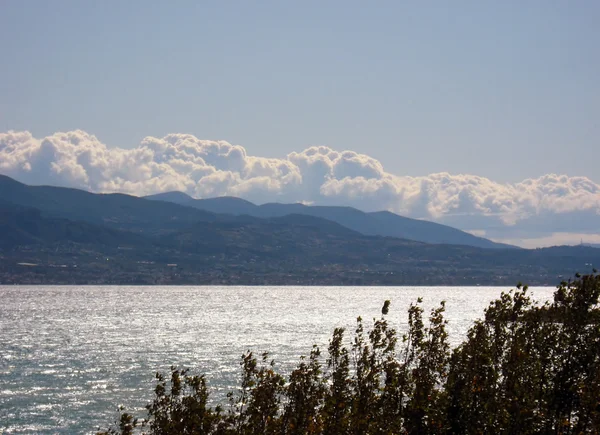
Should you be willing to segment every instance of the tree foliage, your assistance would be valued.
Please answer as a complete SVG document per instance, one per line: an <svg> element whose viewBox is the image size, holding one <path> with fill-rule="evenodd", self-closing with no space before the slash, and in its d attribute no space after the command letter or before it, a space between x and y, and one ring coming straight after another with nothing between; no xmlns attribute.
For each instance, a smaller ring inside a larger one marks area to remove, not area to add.
<svg viewBox="0 0 600 435"><path fill-rule="evenodd" d="M106 434L379 434L566 434L600 433L600 276L593 273L559 285L551 302L540 305L531 300L526 286L503 294L485 310L484 317L473 324L464 342L451 351L448 342L443 302L425 317L420 299L408 309L408 329L401 337L385 318L391 304L386 300L380 317L367 332L360 316L350 343L346 341L344 328L335 329L329 344L327 358L322 363L320 349L316 345L287 378L278 373L266 353L258 359L249 351L241 359L242 374L239 391L229 394L229 410L208 407L208 391L204 376L195 376L173 367L169 381L158 372L154 401L147 406L148 414L144 421L124 412L117 423Z"/></svg>

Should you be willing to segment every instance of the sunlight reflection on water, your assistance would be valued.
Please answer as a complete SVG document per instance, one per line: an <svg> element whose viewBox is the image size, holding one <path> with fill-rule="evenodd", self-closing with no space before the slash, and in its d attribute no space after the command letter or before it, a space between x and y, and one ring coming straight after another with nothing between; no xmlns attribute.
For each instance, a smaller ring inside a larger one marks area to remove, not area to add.
<svg viewBox="0 0 600 435"><path fill-rule="evenodd" d="M318 344L324 352L334 327L342 326L353 331L357 315L368 321L380 316L383 300L390 299L392 303L388 320L401 331L406 327L406 314L409 304L421 296L427 311L446 299L448 330L452 344L460 343L473 320L481 316L486 305L508 288L480 287L226 287L10 286L0 287L0 429L5 433L91 433L99 427L105 428L117 417L116 406L123 403L129 410L141 410L151 397L154 372L167 370L172 365L192 368L195 373L207 373L209 385L215 389L214 399L223 403L224 396L236 383L239 372L238 359L247 348L259 353L268 350L284 373L298 363L298 357L309 352L313 344ZM554 288L531 288L533 294L540 302L551 297Z"/></svg>

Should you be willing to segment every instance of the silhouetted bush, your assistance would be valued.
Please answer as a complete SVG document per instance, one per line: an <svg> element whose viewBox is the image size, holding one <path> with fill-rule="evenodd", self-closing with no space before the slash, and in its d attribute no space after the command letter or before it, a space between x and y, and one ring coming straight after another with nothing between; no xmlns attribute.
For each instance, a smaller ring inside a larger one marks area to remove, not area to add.
<svg viewBox="0 0 600 435"><path fill-rule="evenodd" d="M486 309L484 318L475 322L463 343L451 351L448 344L443 302L424 319L420 299L408 309L408 330L400 338L385 318L390 304L386 301L380 317L367 332L359 317L352 341L346 346L342 327L335 329L328 348L328 356L323 365L318 347L314 347L308 357L302 357L298 366L287 378L277 373L267 354L258 359L250 351L243 355L241 362L242 376L239 391L229 394L227 408L207 406L208 394L205 378L172 367L170 381L158 373L154 401L147 406L148 414L143 421L123 412L116 427L103 434L456 434L563 434L600 433L600 277L594 273L563 283L556 290L553 301L540 306L531 300L525 286L503 294Z"/></svg>

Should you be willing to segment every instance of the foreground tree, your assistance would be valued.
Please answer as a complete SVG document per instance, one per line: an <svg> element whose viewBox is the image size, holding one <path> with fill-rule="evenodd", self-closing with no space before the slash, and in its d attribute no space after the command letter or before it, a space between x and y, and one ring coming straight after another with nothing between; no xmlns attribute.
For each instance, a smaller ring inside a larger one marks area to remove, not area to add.
<svg viewBox="0 0 600 435"><path fill-rule="evenodd" d="M516 292L503 295L487 308L484 319L476 322L469 332L467 340L452 353L448 382L445 387L449 400L447 420L451 433L518 433L522 434L545 433L600 433L600 312L598 305L600 290L600 275L588 275L560 285L555 293L553 301L537 307L527 295L527 288L519 286Z"/></svg>
<svg viewBox="0 0 600 435"><path fill-rule="evenodd" d="M265 353L258 361L250 351L241 360L242 375L239 391L229 395L229 411L208 407L208 392L204 378L172 367L170 381L158 373L154 401L149 405L147 418L141 421L124 412L114 428L103 434L403 434L565 434L600 433L600 276L593 273L559 285L552 301L540 306L529 298L527 287L518 286L515 291L504 293L485 310L484 318L475 322L463 343L451 352L448 344L443 302L424 320L420 299L408 309L408 330L400 338L385 318L391 304L386 300L380 317L367 333L359 317L352 342L347 344L342 327L334 330L325 364L321 364L319 348L314 347L308 358L302 357L298 366L286 379L275 371L275 366Z"/></svg>

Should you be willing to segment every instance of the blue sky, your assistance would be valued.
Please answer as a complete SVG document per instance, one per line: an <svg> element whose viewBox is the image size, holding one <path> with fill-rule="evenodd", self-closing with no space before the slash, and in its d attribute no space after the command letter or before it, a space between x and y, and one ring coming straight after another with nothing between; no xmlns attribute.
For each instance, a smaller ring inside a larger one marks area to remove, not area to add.
<svg viewBox="0 0 600 435"><path fill-rule="evenodd" d="M561 2L556 1L356 2L292 2L15 1L0 2L0 131L27 130L37 137L81 128L112 147L133 148L146 136L162 137L169 133L190 133L201 139L223 139L243 146L253 155L278 158L315 144L367 154L379 160L390 174L418 176L443 171L481 175L499 182L514 182L552 172L586 176L600 183L596 165L600 157L600 55L600 3L595 1Z"/></svg>
<svg viewBox="0 0 600 435"><path fill-rule="evenodd" d="M360 1L293 2L86 0L27 1L5 0L0 3L0 172L30 184L53 184L101 192L120 192L142 195L177 189L196 197L234 195L259 203L275 201L354 206L363 210L388 210L407 216L440 222L493 239L530 247L586 241L600 243L600 141L600 2L596 1Z"/></svg>

